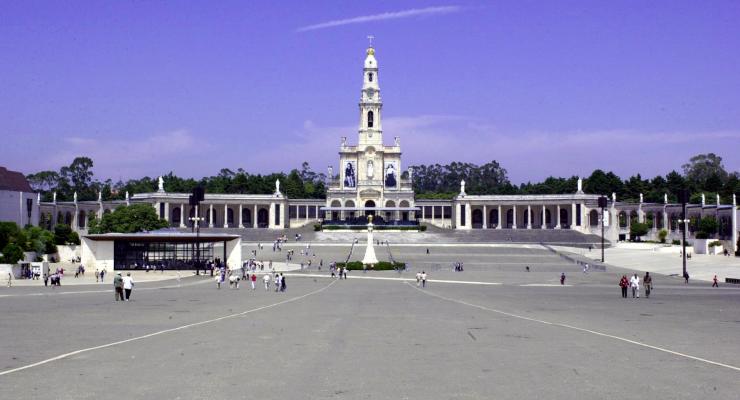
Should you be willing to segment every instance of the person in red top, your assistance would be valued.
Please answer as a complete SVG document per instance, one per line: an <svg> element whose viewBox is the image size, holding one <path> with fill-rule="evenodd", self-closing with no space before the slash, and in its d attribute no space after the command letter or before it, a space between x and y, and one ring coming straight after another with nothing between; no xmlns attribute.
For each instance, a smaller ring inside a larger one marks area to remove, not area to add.
<svg viewBox="0 0 740 400"><path fill-rule="evenodd" d="M627 298L627 289L629 285L629 283L627 278L624 274L620 280L619 285L621 289L623 298Z"/></svg>
<svg viewBox="0 0 740 400"><path fill-rule="evenodd" d="M251 276L251 284L252 290L255 290L256 281L257 279L256 274L253 273Z"/></svg>

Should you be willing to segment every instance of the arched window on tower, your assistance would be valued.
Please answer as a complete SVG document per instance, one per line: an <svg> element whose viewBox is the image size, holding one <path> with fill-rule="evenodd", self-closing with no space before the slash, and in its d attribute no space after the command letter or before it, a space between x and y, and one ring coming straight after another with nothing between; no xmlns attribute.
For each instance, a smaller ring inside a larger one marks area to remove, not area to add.
<svg viewBox="0 0 740 400"><path fill-rule="evenodd" d="M369 73L368 76L368 78L369 82L373 82L373 73Z"/></svg>
<svg viewBox="0 0 740 400"><path fill-rule="evenodd" d="M374 115L373 111L368 111L367 116L367 124L368 128L372 128L374 124Z"/></svg>

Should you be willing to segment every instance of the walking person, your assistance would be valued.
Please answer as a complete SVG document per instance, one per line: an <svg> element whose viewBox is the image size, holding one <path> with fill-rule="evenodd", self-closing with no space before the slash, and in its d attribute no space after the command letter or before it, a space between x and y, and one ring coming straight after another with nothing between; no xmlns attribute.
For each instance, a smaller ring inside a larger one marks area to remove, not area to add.
<svg viewBox="0 0 740 400"><path fill-rule="evenodd" d="M282 273L280 275L281 288L281 292L285 292L287 288L286 280Z"/></svg>
<svg viewBox="0 0 740 400"><path fill-rule="evenodd" d="M422 271L421 276L422 288L425 288L425 286L427 278L427 273L426 275L425 271Z"/></svg>
<svg viewBox="0 0 740 400"><path fill-rule="evenodd" d="M650 297L650 294L652 290L652 276L648 273L647 271L643 279L643 283L645 288L645 297L648 298Z"/></svg>
<svg viewBox="0 0 740 400"><path fill-rule="evenodd" d="M420 285L421 279L421 272L417 272L416 275L416 279L417 287L421 286Z"/></svg>
<svg viewBox="0 0 740 400"><path fill-rule="evenodd" d="M275 271L274 280L275 288L275 292L278 292L280 289L280 275L276 272Z"/></svg>
<svg viewBox="0 0 740 400"><path fill-rule="evenodd" d="M104 276L106 273L106 272L105 268L100 271L100 282L103 283L104 281Z"/></svg>
<svg viewBox="0 0 740 400"><path fill-rule="evenodd" d="M117 273L113 280L115 296L115 300L118 301L124 301L123 286L123 280L121 276L121 273Z"/></svg>
<svg viewBox="0 0 740 400"><path fill-rule="evenodd" d="M255 290L256 284L256 282L257 278L255 273L254 272L251 276L251 284L252 290Z"/></svg>
<svg viewBox="0 0 740 400"><path fill-rule="evenodd" d="M683 276L685 280L685 284L688 284L689 282L689 276L688 272L685 272Z"/></svg>
<svg viewBox="0 0 740 400"><path fill-rule="evenodd" d="M620 280L619 285L621 289L622 294L622 298L628 298L627 294L628 290L627 289L629 285L629 282L626 276L624 274Z"/></svg>
<svg viewBox="0 0 740 400"><path fill-rule="evenodd" d="M630 279L630 286L632 290L632 297L635 298L639 298L639 278L637 274L635 273Z"/></svg>
<svg viewBox="0 0 740 400"><path fill-rule="evenodd" d="M265 291L268 291L270 285L271 279L269 275L270 274L265 274L262 279L264 279L263 280Z"/></svg>
<svg viewBox="0 0 740 400"><path fill-rule="evenodd" d="M12 273L10 272L8 272L7 281L7 287L11 287L12 285Z"/></svg>
<svg viewBox="0 0 740 400"><path fill-rule="evenodd" d="M96 283L99 282L100 274L99 270L96 269L95 274Z"/></svg>
<svg viewBox="0 0 740 400"><path fill-rule="evenodd" d="M561 272L560 280L560 284L563 285L564 285L566 280L566 276L564 272L562 274Z"/></svg>
<svg viewBox="0 0 740 400"><path fill-rule="evenodd" d="M713 278L713 282L712 287L718 287L718 279L716 273Z"/></svg>
<svg viewBox="0 0 740 400"><path fill-rule="evenodd" d="M132 277L130 273L126 273L128 275L122 278L123 283L123 287L125 294L125 301L129 301L132 290L134 286L134 282Z"/></svg>

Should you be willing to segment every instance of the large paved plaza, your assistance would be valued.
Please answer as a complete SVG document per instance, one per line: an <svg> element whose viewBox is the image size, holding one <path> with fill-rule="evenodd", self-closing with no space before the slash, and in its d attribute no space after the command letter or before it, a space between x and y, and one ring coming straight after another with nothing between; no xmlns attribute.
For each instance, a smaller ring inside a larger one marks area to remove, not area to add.
<svg viewBox="0 0 740 400"><path fill-rule="evenodd" d="M143 283L136 286L131 303L114 302L111 285L66 285L56 289L28 286L0 290L4 322L0 326L0 381L4 398L171 398L194 399L208 398L485 399L659 398L682 399L737 399L740 392L740 339L740 290L725 285L714 290L704 281L685 286L678 278L658 275L651 299L621 299L616 277L631 271L611 267L605 272L582 273L579 266L536 245L528 246L429 246L401 246L393 250L395 258L412 264L409 272L351 272L348 281L328 279L326 268L289 274L286 292L217 289L209 278L197 277ZM347 255L348 246L312 246L311 254L326 261ZM419 268L431 273L427 288L417 288L413 277ZM465 261L465 272L453 272L451 262ZM559 286L558 277L562 271L568 276L565 286ZM274 257L266 246L259 258Z"/></svg>

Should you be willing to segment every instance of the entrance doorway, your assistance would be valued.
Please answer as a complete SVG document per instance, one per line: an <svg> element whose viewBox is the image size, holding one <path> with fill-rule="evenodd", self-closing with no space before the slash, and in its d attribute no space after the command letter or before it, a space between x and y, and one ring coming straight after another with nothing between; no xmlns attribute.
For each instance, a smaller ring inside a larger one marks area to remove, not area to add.
<svg viewBox="0 0 740 400"><path fill-rule="evenodd" d="M261 228L267 228L269 225L269 213L267 209L263 208L259 209L257 214L258 218L257 217L258 227Z"/></svg>
<svg viewBox="0 0 740 400"><path fill-rule="evenodd" d="M365 203L365 208L375 208L376 206L374 201L372 200L367 200ZM375 213L375 210L366 210L365 213L366 216L373 215L374 217Z"/></svg>

